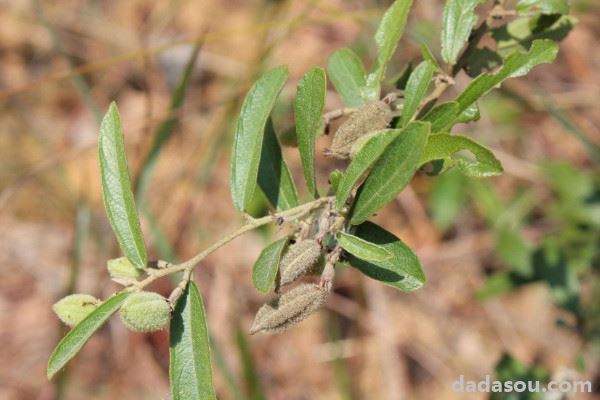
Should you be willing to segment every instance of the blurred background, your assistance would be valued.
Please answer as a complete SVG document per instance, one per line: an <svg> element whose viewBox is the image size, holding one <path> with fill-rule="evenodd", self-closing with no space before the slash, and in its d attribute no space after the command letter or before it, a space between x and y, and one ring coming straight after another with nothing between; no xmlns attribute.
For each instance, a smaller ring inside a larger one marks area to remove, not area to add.
<svg viewBox="0 0 600 400"><path fill-rule="evenodd" d="M261 71L279 64L289 64L291 75L274 111L274 123L285 144L293 143L291 106L297 80L313 65L326 66L328 56L339 47L352 47L369 66L374 55L372 36L388 1L317 0L305 1L176 0L168 1L2 0L0 14L0 399L168 399L168 333L136 334L128 332L116 317L93 337L60 377L49 383L44 375L48 356L66 329L51 312L51 305L69 292L85 292L104 299L118 289L106 272L106 261L120 254L102 206L97 158L98 121L112 99L117 101L122 115L130 170L135 182L143 228L152 258L183 261L244 222L232 206L229 193L229 156L234 126L244 94ZM220 399L485 399L486 394L453 394L451 385L461 375L477 381L488 374L505 379L527 378L592 380L596 392L600 384L600 146L600 2L593 0L572 0L572 13L579 21L562 43L556 63L538 67L524 79L512 80L480 102L481 120L456 128L491 147L506 169L501 177L485 180L469 179L453 171L436 178L420 172L409 187L374 219L416 249L428 276L428 284L416 293L403 293L370 280L351 268L342 268L336 277L335 290L324 309L287 333L271 336L246 334L254 315L265 299L251 284L250 270L262 247L278 235L275 227L245 235L207 258L194 273L206 306L212 339L214 380ZM407 31L387 75L393 78L411 60L420 60L419 45L426 42L437 56L443 2L439 0L415 0ZM297 150L288 146L284 151L302 195L306 196ZM318 153L320 184L337 165ZM167 296L174 284L166 278L152 288ZM330 87L326 108L332 110L343 104ZM266 201L257 196L255 215L267 213ZM461 73L456 88L464 87L470 79ZM568 398L587 399L600 397L579 394ZM330 139L322 138L318 149L326 148Z"/></svg>

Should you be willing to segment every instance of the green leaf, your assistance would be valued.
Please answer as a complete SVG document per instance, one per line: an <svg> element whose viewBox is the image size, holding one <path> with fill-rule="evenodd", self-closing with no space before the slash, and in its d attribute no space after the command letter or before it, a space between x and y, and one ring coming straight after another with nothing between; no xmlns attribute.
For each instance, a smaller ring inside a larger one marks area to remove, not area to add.
<svg viewBox="0 0 600 400"><path fill-rule="evenodd" d="M252 281L254 286L260 291L265 293L269 291L273 286L279 267L280 260L283 252L288 242L288 237L276 241L264 248L253 266L252 275Z"/></svg>
<svg viewBox="0 0 600 400"><path fill-rule="evenodd" d="M351 49L345 48L341 48L331 55L328 61L327 72L336 90L340 95L348 107L359 107L365 103L362 97L362 90L366 83L366 72L360 59Z"/></svg>
<svg viewBox="0 0 600 400"><path fill-rule="evenodd" d="M457 102L452 101L439 104L433 108L424 116L422 120L431 123L431 133L447 132L453 125L459 113L459 106Z"/></svg>
<svg viewBox="0 0 600 400"><path fill-rule="evenodd" d="M478 121L480 118L480 113L478 105L475 103L473 103L459 115L457 117L455 121L453 122L458 123L466 123L474 121Z"/></svg>
<svg viewBox="0 0 600 400"><path fill-rule="evenodd" d="M385 284L406 291L410 291L418 289L424 285L426 278L421 265L417 257L413 251L397 237L376 224L369 222L365 222L359 226L356 232L357 236L369 242L380 246L392 254L392 257L384 261L376 262L370 262L354 256L353 254L348 255L348 260L351 265L359 270L364 274Z"/></svg>
<svg viewBox="0 0 600 400"><path fill-rule="evenodd" d="M381 83L384 78L387 64L391 58L403 33L407 20L408 14L412 5L413 0L396 0L387 10L382 19L375 35L375 41L378 55L370 74L367 76L366 85L362 93L364 99L369 100L375 100L379 99L381 88Z"/></svg>
<svg viewBox="0 0 600 400"><path fill-rule="evenodd" d="M401 130L395 129L386 129L370 136L367 141L360 150L354 156L350 164L344 173L340 182L337 186L336 195L336 206L338 210L341 210L350 194L360 181L360 180L366 172L377 160L392 141L400 134Z"/></svg>
<svg viewBox="0 0 600 400"><path fill-rule="evenodd" d="M543 14L569 14L569 9L568 0L518 0L516 7L518 14L525 14L535 8L539 9Z"/></svg>
<svg viewBox="0 0 600 400"><path fill-rule="evenodd" d="M309 193L314 197L318 197L316 182L314 158L315 160L315 142L317 137L322 129L322 116L325 104L326 86L327 85L325 71L321 68L315 67L305 74L298 84L294 105L297 141L304 173Z"/></svg>
<svg viewBox="0 0 600 400"><path fill-rule="evenodd" d="M238 210L243 211L250 205L256 186L262 148L263 135L267 121L277 97L288 78L288 70L286 66L280 66L267 72L255 83L246 96L243 103L234 138L231 163L231 192L234 205Z"/></svg>
<svg viewBox="0 0 600 400"><path fill-rule="evenodd" d="M47 367L47 376L49 380L67 364L81 349L88 340L106 321L110 316L116 312L131 293L127 292L121 292L108 299L70 330L59 343L51 355Z"/></svg>
<svg viewBox="0 0 600 400"><path fill-rule="evenodd" d="M152 144L141 166L137 182L136 198L138 202L145 199L146 194L151 177L161 152L165 145L169 140L178 124L179 118L177 114L182 105L185 98L187 88L193 74L192 73L198 57L201 45L198 42L193 48L185 67L182 71L177 84L171 96L171 100L167 112L167 116L161 123L155 133Z"/></svg>
<svg viewBox="0 0 600 400"><path fill-rule="evenodd" d="M258 182L259 186L273 207L280 211L298 206L298 200L296 188L290 172L282 154L281 148L276 136L271 119L269 118L265 128L259 167L258 174Z"/></svg>
<svg viewBox="0 0 600 400"><path fill-rule="evenodd" d="M477 291L475 296L478 301L485 301L498 296L506 294L514 290L517 285L514 281L513 277L507 272L497 272L488 277L488 278L480 289Z"/></svg>
<svg viewBox="0 0 600 400"><path fill-rule="evenodd" d="M428 46L424 43L422 43L419 48L424 60L427 61L431 62L435 67L435 71L440 71L442 70L436 58Z"/></svg>
<svg viewBox="0 0 600 400"><path fill-rule="evenodd" d="M507 57L503 66L496 74L483 74L472 81L464 91L460 94L456 100L459 106L459 113L461 113L469 107L478 99L506 79L525 75L534 67L539 64L552 62L555 58L558 51L558 47L552 40L534 40L528 53L516 52Z"/></svg>
<svg viewBox="0 0 600 400"><path fill-rule="evenodd" d="M357 195L350 223L356 225L363 222L394 198L411 180L418 166L430 129L429 123L419 122L411 122L390 145L376 162Z"/></svg>
<svg viewBox="0 0 600 400"><path fill-rule="evenodd" d="M104 205L113 230L123 252L130 262L138 268L145 269L147 262L147 255L133 194L131 188L124 145L124 141L120 117L116 104L112 102L101 123L99 139L99 157Z"/></svg>
<svg viewBox="0 0 600 400"><path fill-rule="evenodd" d="M496 229L496 236L495 251L501 261L510 267L511 271L523 277L531 277L533 273L532 259L533 249L531 245L522 235L519 230L509 226L501 226Z"/></svg>
<svg viewBox="0 0 600 400"><path fill-rule="evenodd" d="M430 110L421 120L431 123L431 133L446 133L457 123L466 123L479 120L480 116L479 109L476 103L471 104L468 108L459 113L459 104L454 101L439 104Z"/></svg>
<svg viewBox="0 0 600 400"><path fill-rule="evenodd" d="M439 134L432 134L429 138L421 159L420 165L436 160L445 160L444 170L456 165L465 175L475 177L486 177L500 175L503 170L500 163L489 149L467 137L459 135ZM475 156L475 162L455 155L454 154L463 150L467 150Z"/></svg>
<svg viewBox="0 0 600 400"><path fill-rule="evenodd" d="M423 61L413 71L407 83L405 91L405 96L402 114L400 122L401 127L405 127L411 120L415 114L419 106L420 102L423 98L429 86L435 70L435 65L429 61Z"/></svg>
<svg viewBox="0 0 600 400"><path fill-rule="evenodd" d="M442 32L441 36L442 48L441 54L444 61L450 65L456 64L458 56L468 39L472 29L478 18L474 11L477 6L483 1L481 0L447 0L445 4L442 20Z"/></svg>
<svg viewBox="0 0 600 400"><path fill-rule="evenodd" d="M440 231L444 232L457 222L459 213L466 207L467 190L467 186L469 179L458 170L451 170L435 179L433 187L428 196L428 206L433 220Z"/></svg>
<svg viewBox="0 0 600 400"><path fill-rule="evenodd" d="M339 232L336 238L339 245L345 250L351 254L363 260L370 262L382 262L390 259L393 255L392 253L381 246L367 241L359 237L343 232Z"/></svg>
<svg viewBox="0 0 600 400"><path fill-rule="evenodd" d="M217 399L213 386L209 338L204 307L200 293L194 282L190 280L186 289L176 304L170 326L170 364L169 373L172 396L172 400L190 400Z"/></svg>
<svg viewBox="0 0 600 400"><path fill-rule="evenodd" d="M550 15L542 15L534 16L530 18L520 18L496 28L491 31L492 38L497 42L496 50L500 56L505 57L513 53L518 50L523 51L528 51L534 40L545 39L549 39L555 42L559 42L566 38L570 32L578 22L577 18L567 15L554 14Z"/></svg>

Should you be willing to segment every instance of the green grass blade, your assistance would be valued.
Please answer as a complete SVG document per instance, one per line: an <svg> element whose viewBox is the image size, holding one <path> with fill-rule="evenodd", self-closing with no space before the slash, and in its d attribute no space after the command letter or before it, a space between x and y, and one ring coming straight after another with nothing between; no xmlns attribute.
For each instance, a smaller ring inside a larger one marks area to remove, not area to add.
<svg viewBox="0 0 600 400"><path fill-rule="evenodd" d="M192 76L193 69L198 57L201 47L200 43L196 43L176 86L171 96L170 104L167 113L167 117L161 123L157 129L151 146L142 163L135 187L136 187L136 198L139 202L144 200L147 192L151 177L161 151L172 135L179 120L177 113L181 107L184 101L188 85Z"/></svg>

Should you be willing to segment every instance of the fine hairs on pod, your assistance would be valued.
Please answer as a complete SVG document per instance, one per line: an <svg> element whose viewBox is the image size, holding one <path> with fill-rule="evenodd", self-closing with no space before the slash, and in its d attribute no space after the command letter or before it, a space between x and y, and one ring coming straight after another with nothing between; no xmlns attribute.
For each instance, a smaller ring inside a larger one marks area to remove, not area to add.
<svg viewBox="0 0 600 400"><path fill-rule="evenodd" d="M250 329L250 334L254 334L258 332L274 333L286 330L305 319L319 308L324 302L327 296L327 290L315 284L302 284L293 288L273 301L264 305L258 310L253 323Z"/></svg>
<svg viewBox="0 0 600 400"><path fill-rule="evenodd" d="M286 250L282 257L280 264L280 280L279 285L282 286L292 282L301 277L311 273L315 272L318 267L318 262L321 257L322 251L320 244L315 239L305 239L290 245Z"/></svg>
<svg viewBox="0 0 600 400"><path fill-rule="evenodd" d="M169 324L171 313L171 308L167 299L157 293L144 291L131 294L124 302L119 312L124 325L129 329L136 332L150 332L163 329Z"/></svg>
<svg viewBox="0 0 600 400"><path fill-rule="evenodd" d="M338 128L333 138L332 144L329 150L329 154L334 157L341 159L345 159L349 158L352 146L358 138L370 132L377 131L386 128L393 118L393 114L388 104L382 101L373 101L366 104L351 114L347 120Z"/></svg>

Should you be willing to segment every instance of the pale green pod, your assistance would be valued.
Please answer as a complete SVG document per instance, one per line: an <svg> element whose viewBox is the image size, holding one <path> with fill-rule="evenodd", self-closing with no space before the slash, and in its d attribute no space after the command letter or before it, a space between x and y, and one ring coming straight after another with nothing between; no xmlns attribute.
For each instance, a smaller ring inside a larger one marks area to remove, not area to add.
<svg viewBox="0 0 600 400"><path fill-rule="evenodd" d="M305 239L291 245L287 248L282 257L280 264L280 278L279 285L282 286L292 282L301 277L311 273L317 272L318 266L318 262L321 257L322 250L320 245L315 239Z"/></svg>
<svg viewBox="0 0 600 400"><path fill-rule="evenodd" d="M331 147L329 150L330 155L342 159L347 159L350 155L354 143L362 136L374 131L382 130L388 126L392 119L393 115L389 105L382 101L374 101L366 104L356 111L352 113L349 117L337 130L334 136Z"/></svg>
<svg viewBox="0 0 600 400"><path fill-rule="evenodd" d="M136 292L129 296L123 304L119 312L124 325L129 329L136 332L150 332L160 330L164 328L169 324L171 313L171 308L167 299L157 293L151 292Z"/></svg>
<svg viewBox="0 0 600 400"><path fill-rule="evenodd" d="M319 308L325 301L328 292L324 289L315 284L303 284L293 288L273 301L264 305L258 310L253 323L250 329L250 334L254 334L258 332L273 333L279 332L290 328L305 319Z"/></svg>
<svg viewBox="0 0 600 400"><path fill-rule="evenodd" d="M92 296L87 294L73 294L63 298L53 305L53 310L62 322L69 326L73 326L77 324L97 308L101 301Z"/></svg>
<svg viewBox="0 0 600 400"><path fill-rule="evenodd" d="M107 262L107 268L111 277L114 278L137 278L142 274L142 270L136 267L125 257L119 257L121 258L112 259Z"/></svg>

